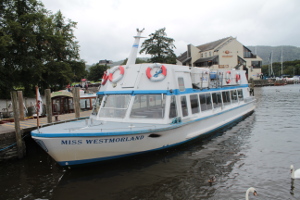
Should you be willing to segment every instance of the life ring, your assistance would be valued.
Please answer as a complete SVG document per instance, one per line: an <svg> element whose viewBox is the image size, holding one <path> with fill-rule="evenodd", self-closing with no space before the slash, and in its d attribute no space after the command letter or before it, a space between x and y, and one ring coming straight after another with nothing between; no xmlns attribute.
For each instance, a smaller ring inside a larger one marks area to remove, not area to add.
<svg viewBox="0 0 300 200"><path fill-rule="evenodd" d="M124 75L124 71L125 71L123 66L116 66L114 67L110 70L109 77L110 82L115 83L121 80L122 79ZM120 75L114 78L113 76L114 74L118 69L120 71Z"/></svg>
<svg viewBox="0 0 300 200"><path fill-rule="evenodd" d="M225 78L226 83L229 84L231 80L230 81L231 71L226 71Z"/></svg>
<svg viewBox="0 0 300 200"><path fill-rule="evenodd" d="M167 70L165 66L164 65L155 63L156 64L154 64L150 66L146 69L146 74L149 80L154 81L160 81L164 80L167 74ZM153 68L158 68L159 70L154 73L156 74L152 75L151 73L152 69L155 69Z"/></svg>
<svg viewBox="0 0 300 200"><path fill-rule="evenodd" d="M105 85L109 77L107 74L109 72L105 71L102 77L102 80L101 85Z"/></svg>
<svg viewBox="0 0 300 200"><path fill-rule="evenodd" d="M240 83L240 74L238 72L236 75L236 83Z"/></svg>

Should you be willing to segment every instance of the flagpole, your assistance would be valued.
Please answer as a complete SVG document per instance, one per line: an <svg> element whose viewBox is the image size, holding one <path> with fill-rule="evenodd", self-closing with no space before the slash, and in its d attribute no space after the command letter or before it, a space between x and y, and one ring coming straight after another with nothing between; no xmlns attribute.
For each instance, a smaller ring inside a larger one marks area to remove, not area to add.
<svg viewBox="0 0 300 200"><path fill-rule="evenodd" d="M38 86L36 86L36 108L37 122L37 127L39 131L39 107L38 102L39 104L38 99Z"/></svg>

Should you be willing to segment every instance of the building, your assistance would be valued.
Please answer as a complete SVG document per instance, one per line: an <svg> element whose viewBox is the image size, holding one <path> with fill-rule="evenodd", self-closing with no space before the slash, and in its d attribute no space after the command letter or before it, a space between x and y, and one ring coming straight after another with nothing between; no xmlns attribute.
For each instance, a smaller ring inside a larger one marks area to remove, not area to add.
<svg viewBox="0 0 300 200"><path fill-rule="evenodd" d="M256 79L260 79L261 72L262 60L259 56L253 54L250 49L245 46L236 40L237 39L230 36L226 38L205 44L197 46L191 44L187 45L187 51L183 53L177 57L177 64L180 65L190 66L197 67L208 67L213 70L224 69L236 69L245 70L249 80L251 78Z"/></svg>

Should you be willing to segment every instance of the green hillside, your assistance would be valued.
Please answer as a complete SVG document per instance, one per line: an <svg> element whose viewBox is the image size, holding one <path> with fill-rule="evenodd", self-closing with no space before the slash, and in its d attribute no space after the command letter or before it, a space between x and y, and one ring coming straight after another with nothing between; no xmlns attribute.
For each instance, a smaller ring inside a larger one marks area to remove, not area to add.
<svg viewBox="0 0 300 200"><path fill-rule="evenodd" d="M291 46L247 46L253 53L259 56L263 59L263 65L268 65L270 62L270 55L273 50L273 54L272 61L275 62L281 62L281 51L283 56L283 61L289 61L300 60L300 49L299 47Z"/></svg>

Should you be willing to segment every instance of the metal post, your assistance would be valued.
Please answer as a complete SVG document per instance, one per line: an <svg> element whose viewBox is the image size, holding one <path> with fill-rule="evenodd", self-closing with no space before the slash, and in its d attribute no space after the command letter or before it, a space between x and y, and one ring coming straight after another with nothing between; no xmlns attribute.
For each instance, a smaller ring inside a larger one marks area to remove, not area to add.
<svg viewBox="0 0 300 200"><path fill-rule="evenodd" d="M23 150L22 133L22 132L20 128L19 114L19 110L17 102L17 91L12 91L11 94L12 103L14 116L15 128L16 141L17 145L18 153L18 158L23 158L24 155Z"/></svg>

